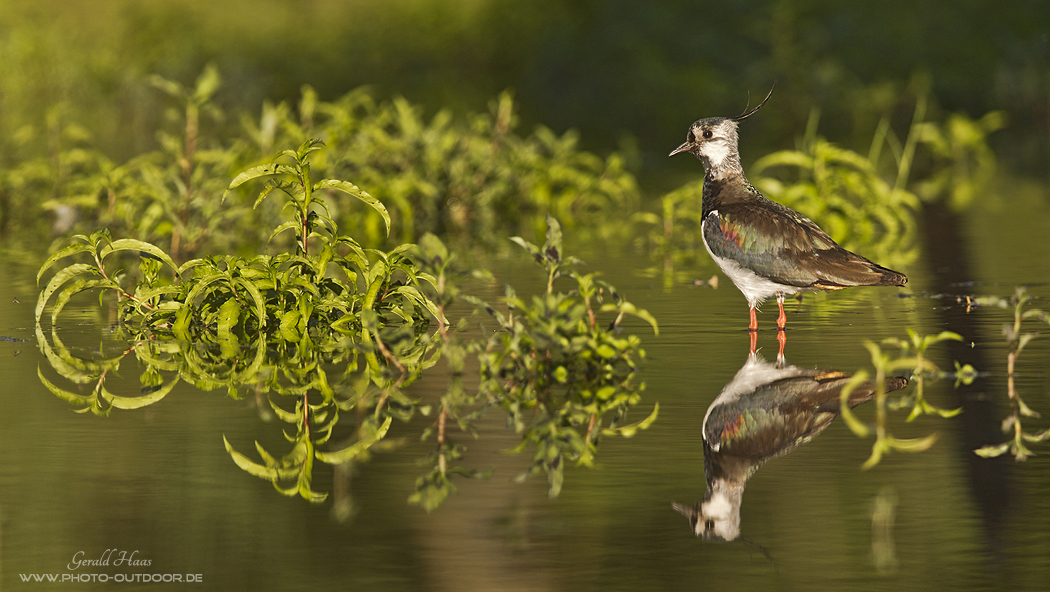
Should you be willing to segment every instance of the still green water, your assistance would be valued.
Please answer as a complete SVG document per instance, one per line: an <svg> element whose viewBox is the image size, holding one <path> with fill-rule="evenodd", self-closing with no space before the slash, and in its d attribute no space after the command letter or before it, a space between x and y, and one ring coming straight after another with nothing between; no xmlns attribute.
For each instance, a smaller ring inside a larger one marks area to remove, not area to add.
<svg viewBox="0 0 1050 592"><path fill-rule="evenodd" d="M986 373L971 386L955 389L949 380L934 383L927 396L937 406L965 408L956 418L921 417L911 424L896 412L890 429L901 438L939 432L937 444L921 454L892 453L869 472L859 468L870 452L871 440L858 439L838 420L812 442L763 466L748 483L741 508L741 540L727 543L700 542L671 503L693 504L705 492L701 428L706 409L748 358L747 308L743 297L724 279L720 288L678 286L671 292L633 272L647 261L582 247L579 255L661 323L658 337L639 321L627 327L641 336L648 355L642 372L647 388L634 420L660 402L658 422L632 439L604 439L595 469L570 468L560 498L547 500L545 480L511 481L528 466L529 456L502 454L518 442L497 413L489 413L477 441L458 436L469 448L464 466L496 470L489 481L459 481L459 492L431 515L406 503L427 447L414 441L417 430L404 429L405 446L376 457L349 476L335 476L328 465L315 468L314 490L333 492L323 505L282 497L269 484L238 469L223 448L223 436L244 452L255 442L281 450L279 427L265 421L253 399L231 400L223 391L201 392L182 384L159 403L137 410L114 410L107 419L78 413L40 384L36 369L49 370L32 331L36 262L7 260L0 295L0 335L24 341L0 341L0 560L0 590L66 588L66 584L22 583L31 574L199 574L200 584L86 582L77 589L340 590L1039 590L1050 587L1050 464L1045 443L1027 463L975 457L973 447L1006 440L998 427L1007 413L1005 310L968 309L959 294L1011 294L1015 285L1028 284L1039 308L1050 308L1050 208L1037 196L977 207L958 219L927 219L923 258L909 270L909 289L857 289L806 298L789 306L786 359L797 366L852 371L870 366L862 341L904 336L908 326L926 335L948 329L962 333L967 343L934 349L931 358L945 370L959 359ZM1050 329L1030 344L1018 362L1017 388L1032 408L1050 414ZM89 300L78 313L70 309L62 337L86 356L108 337ZM522 257L493 267L497 278L514 284L523 295L541 279ZM776 353L775 304L760 313L759 352L772 361ZM129 396L138 394L138 369L129 357L118 371ZM438 374L414 386L413 395L442 393L446 379ZM355 511L346 522L334 519L333 506L348 499ZM70 568L73 560L108 558L110 565ZM121 553L149 564L115 564ZM1028 429L1046 429L1046 419L1027 419ZM867 421L870 405L856 410Z"/></svg>

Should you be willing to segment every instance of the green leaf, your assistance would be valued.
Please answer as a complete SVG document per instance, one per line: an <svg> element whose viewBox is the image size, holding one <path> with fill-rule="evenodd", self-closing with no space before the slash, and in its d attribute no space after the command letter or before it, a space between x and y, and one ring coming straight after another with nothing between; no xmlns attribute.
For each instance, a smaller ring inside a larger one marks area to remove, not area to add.
<svg viewBox="0 0 1050 592"><path fill-rule="evenodd" d="M84 280L83 279L72 283L63 290L55 300L52 310L51 321L53 325L57 324L57 318L64 307L73 296L82 291L102 287L114 287L116 283L111 280L100 279L98 280Z"/></svg>
<svg viewBox="0 0 1050 592"><path fill-rule="evenodd" d="M933 338L935 342L947 340L964 341L961 335L957 333L949 331L943 331Z"/></svg>
<svg viewBox="0 0 1050 592"><path fill-rule="evenodd" d="M354 331L347 326L358 321L358 315L347 313L328 325L333 329L345 333L350 333Z"/></svg>
<svg viewBox="0 0 1050 592"><path fill-rule="evenodd" d="M654 404L654 409L648 417L637 423L612 429L606 428L601 432L606 435L619 435L625 438L629 438L634 436L638 430L645 430L658 418L659 404L658 402Z"/></svg>
<svg viewBox="0 0 1050 592"><path fill-rule="evenodd" d="M564 365L559 365L555 370L554 374L554 378L560 383L565 383L568 377L568 372Z"/></svg>
<svg viewBox="0 0 1050 592"><path fill-rule="evenodd" d="M39 379L44 386L54 394L60 398L76 405L90 405L92 401L93 397L84 396L68 391L62 389L53 384L45 378L38 366L38 375Z"/></svg>
<svg viewBox="0 0 1050 592"><path fill-rule="evenodd" d="M805 153L798 151L778 151L761 158L752 165L752 174L757 175L767 168L775 166L791 166L806 170L813 168L813 158Z"/></svg>
<svg viewBox="0 0 1050 592"><path fill-rule="evenodd" d="M547 228L546 235L546 241L544 247L544 253L552 262L558 262L561 260L562 242L562 233L560 225L556 218L548 214L546 217Z"/></svg>
<svg viewBox="0 0 1050 592"><path fill-rule="evenodd" d="M377 199L365 191L346 181L329 179L325 179L314 184L314 190L325 189L332 189L346 193L362 201L371 207L381 215L384 221L387 234L388 236L390 231L391 220L388 212L384 205Z"/></svg>
<svg viewBox="0 0 1050 592"><path fill-rule="evenodd" d="M1038 336L1038 333L1032 332L1021 334L1018 338L1018 342L1016 348L1016 352L1019 353L1024 349L1028 342Z"/></svg>
<svg viewBox="0 0 1050 592"><path fill-rule="evenodd" d="M294 167L287 165L272 163L270 164L251 167L236 176L224 192L220 201L224 201L229 193L237 187L251 180L264 177L281 174L297 175L297 171Z"/></svg>
<svg viewBox="0 0 1050 592"><path fill-rule="evenodd" d="M904 439L891 438L890 442L893 449L908 452L918 452L928 450L936 441L939 436L935 433L922 438Z"/></svg>
<svg viewBox="0 0 1050 592"><path fill-rule="evenodd" d="M191 308L197 297L204 293L211 284L222 281L228 284L229 276L225 273L216 271L213 275L202 278L198 282L195 277L195 285L190 291L186 298L187 309Z"/></svg>
<svg viewBox="0 0 1050 592"><path fill-rule="evenodd" d="M235 297L231 297L221 305L218 312L217 327L217 336L219 340L229 340L232 336L233 330L240 320L240 304Z"/></svg>
<svg viewBox="0 0 1050 592"><path fill-rule="evenodd" d="M392 421L392 417L387 417L384 423L372 434L366 435L352 445L344 449L328 453L317 451L315 453L316 458L329 464L341 464L349 461L355 458L385 436L389 428Z"/></svg>
<svg viewBox="0 0 1050 592"><path fill-rule="evenodd" d="M272 409L280 420L290 424L297 425L300 421L300 413L298 408L296 412L290 412L286 411L273 402L273 400L268 397L267 399Z"/></svg>
<svg viewBox="0 0 1050 592"><path fill-rule="evenodd" d="M209 63L205 67L203 71L197 79L193 98L196 103L203 103L209 99L217 90L221 82L221 78L217 67L213 64Z"/></svg>
<svg viewBox="0 0 1050 592"><path fill-rule="evenodd" d="M187 95L181 84L166 79L158 75L154 74L149 79L151 85L174 98L183 98Z"/></svg>
<svg viewBox="0 0 1050 592"><path fill-rule="evenodd" d="M177 273L178 276L182 276L185 272L195 267L203 265L209 265L210 263L207 259L201 258L196 258L185 262L178 268Z"/></svg>
<svg viewBox="0 0 1050 592"><path fill-rule="evenodd" d="M156 297L168 294L177 294L181 291L179 287L174 285L163 286L155 288L146 288L140 284L141 289L137 289L135 295L140 301L145 302Z"/></svg>
<svg viewBox="0 0 1050 592"><path fill-rule="evenodd" d="M114 395L103 389L102 393L104 398L115 408L128 410L141 408L150 405L159 401L169 394L180 381L180 377L176 376L173 380L163 387L155 391L139 397L127 397Z"/></svg>
<svg viewBox="0 0 1050 592"><path fill-rule="evenodd" d="M549 485L548 498L551 499L558 497L562 488L564 477L564 465L562 462L558 462L556 466L551 467L549 470L548 477Z"/></svg>
<svg viewBox="0 0 1050 592"><path fill-rule="evenodd" d="M223 435L224 446L237 466L249 473L260 478L276 482L278 478L278 473L276 469L264 466L254 462L247 457L235 450Z"/></svg>
<svg viewBox="0 0 1050 592"><path fill-rule="evenodd" d="M1021 434L1023 440L1031 442L1041 442L1047 440L1050 436L1050 429L1047 429L1040 432L1034 434L1024 433Z"/></svg>
<svg viewBox="0 0 1050 592"><path fill-rule="evenodd" d="M371 310L373 307L379 291L387 278L384 272L388 269L381 261L377 261L370 271L370 275L375 272L366 292L365 297L362 303L364 309Z"/></svg>
<svg viewBox="0 0 1050 592"><path fill-rule="evenodd" d="M94 253L94 248L87 244L77 243L68 246L56 252L46 260L39 270L37 276L37 284L39 284L41 278L45 271L51 267L54 263L63 258L82 252Z"/></svg>
<svg viewBox="0 0 1050 592"><path fill-rule="evenodd" d="M307 156L312 152L320 150L325 147L325 143L321 140L317 138L310 138L302 144L296 152L292 153L298 162L305 162Z"/></svg>
<svg viewBox="0 0 1050 592"><path fill-rule="evenodd" d="M39 322L42 313L48 301L55 291L59 289L64 283L81 274L90 274L99 278L103 277L95 265L85 264L74 264L59 271L49 282L45 289L39 295L35 311L36 320ZM115 282L112 286L116 287Z"/></svg>
<svg viewBox="0 0 1050 592"><path fill-rule="evenodd" d="M990 445L974 450L974 453L981 457L988 458L998 457L1008 451L1011 443L1010 441L997 445Z"/></svg>
<svg viewBox="0 0 1050 592"><path fill-rule="evenodd" d="M273 239L279 234L287 230L292 229L297 230L301 225L298 220L292 220L283 223L276 227L269 237L268 242L272 242Z"/></svg>
<svg viewBox="0 0 1050 592"><path fill-rule="evenodd" d="M867 371L861 370L852 376L843 387L840 393L840 398L841 416L847 425L854 434L860 437L867 437L870 433L870 429L858 419L848 405L850 395L854 390L868 379L869 375Z"/></svg>
<svg viewBox="0 0 1050 592"><path fill-rule="evenodd" d="M110 253L124 250L139 251L155 257L168 265L173 270L177 270L178 268L168 254L164 252L156 246L146 242L133 239L121 239L104 246L99 253L99 259L104 261Z"/></svg>
<svg viewBox="0 0 1050 592"><path fill-rule="evenodd" d="M173 335L179 340L187 343L193 340L190 331L190 325L192 318L192 308L190 304L191 300L186 300L187 304L179 308L176 312L175 320L172 326Z"/></svg>
<svg viewBox="0 0 1050 592"><path fill-rule="evenodd" d="M449 260L449 254L447 248L444 244L438 237L431 233L427 232L418 240L418 248L423 257L431 261L436 261L438 265Z"/></svg>
<svg viewBox="0 0 1050 592"><path fill-rule="evenodd" d="M393 292L408 296L417 304L424 307L438 322L448 322L442 316L437 306L434 302L427 298L416 288L412 286L400 286Z"/></svg>
<svg viewBox="0 0 1050 592"><path fill-rule="evenodd" d="M950 418L960 414L963 410L963 407L952 409L947 409L933 408L940 417L945 418Z"/></svg>
<svg viewBox="0 0 1050 592"><path fill-rule="evenodd" d="M510 238L511 241L521 246L533 256L536 261L542 263L544 259L539 247L527 241L520 237L515 236Z"/></svg>
<svg viewBox="0 0 1050 592"><path fill-rule="evenodd" d="M237 283L250 295L252 300L255 305L255 312L260 328L265 328L267 323L267 317L265 305L265 300L257 287L251 282L243 278L238 278Z"/></svg>

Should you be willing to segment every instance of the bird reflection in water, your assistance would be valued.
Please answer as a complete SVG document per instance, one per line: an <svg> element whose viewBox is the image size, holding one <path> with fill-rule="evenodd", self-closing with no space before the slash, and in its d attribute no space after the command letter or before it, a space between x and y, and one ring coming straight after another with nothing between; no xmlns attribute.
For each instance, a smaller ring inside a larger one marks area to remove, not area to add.
<svg viewBox="0 0 1050 592"><path fill-rule="evenodd" d="M674 509L687 517L696 535L708 541L731 541L740 537L740 505L746 482L765 461L789 452L812 439L827 427L840 413L840 393L852 374L830 370L807 369L787 364L781 352L776 363L769 363L752 349L747 361L708 408L702 428L706 490L702 499L693 506L673 503ZM871 382L864 382L850 393L848 403L851 408L873 399L876 389ZM886 392L898 390L907 385L907 379L892 377L887 379Z"/></svg>

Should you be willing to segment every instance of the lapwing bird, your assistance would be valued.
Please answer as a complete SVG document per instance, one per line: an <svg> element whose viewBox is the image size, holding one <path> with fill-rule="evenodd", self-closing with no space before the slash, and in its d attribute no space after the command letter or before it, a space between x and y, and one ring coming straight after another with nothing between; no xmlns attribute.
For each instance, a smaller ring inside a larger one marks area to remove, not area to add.
<svg viewBox="0 0 1050 592"><path fill-rule="evenodd" d="M701 231L705 246L716 263L745 296L750 308L749 331L757 331L756 305L771 297L776 297L779 309L778 328L785 329L784 297L804 291L838 289L855 286L904 286L907 280L905 275L880 266L839 246L811 220L787 207L766 198L747 180L740 165L737 124L759 110L769 99L773 89L758 106L735 117L715 117L698 120L689 129L686 141L668 155L690 152L701 161L706 171L703 188Z"/></svg>
<svg viewBox="0 0 1050 592"><path fill-rule="evenodd" d="M746 482L765 461L792 451L821 433L840 413L840 392L852 375L832 370L806 369L787 364L782 358L772 365L756 353L751 353L744 365L710 405L703 420L702 433L706 489L703 498L691 507L676 503L672 507L687 517L695 534L708 541L732 541L740 536L740 507ZM869 381L858 386L850 393L848 404L851 408L874 398L875 388ZM887 378L886 392L898 390L907 385L906 378Z"/></svg>

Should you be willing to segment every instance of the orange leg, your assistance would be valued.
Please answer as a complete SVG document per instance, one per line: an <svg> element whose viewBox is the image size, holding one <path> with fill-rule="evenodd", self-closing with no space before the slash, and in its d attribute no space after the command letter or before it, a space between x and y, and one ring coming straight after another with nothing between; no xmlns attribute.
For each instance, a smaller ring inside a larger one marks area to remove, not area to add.
<svg viewBox="0 0 1050 592"><path fill-rule="evenodd" d="M784 307L784 296L778 296L777 301L779 309L779 315L777 321L777 326L780 331L784 330L786 326L786 317Z"/></svg>
<svg viewBox="0 0 1050 592"><path fill-rule="evenodd" d="M757 331L749 331L750 339L750 353L754 355L757 351Z"/></svg>
<svg viewBox="0 0 1050 592"><path fill-rule="evenodd" d="M748 330L752 332L758 332L758 326L755 307L750 307L750 322Z"/></svg>
<svg viewBox="0 0 1050 592"><path fill-rule="evenodd" d="M777 332L777 339L779 343L779 348L777 358L778 363L782 365L785 364L784 352L786 344L786 332L782 330Z"/></svg>

